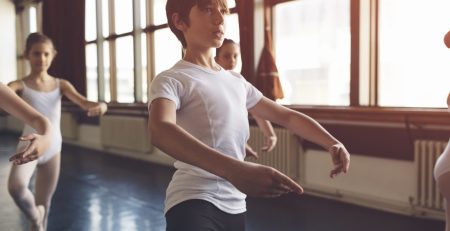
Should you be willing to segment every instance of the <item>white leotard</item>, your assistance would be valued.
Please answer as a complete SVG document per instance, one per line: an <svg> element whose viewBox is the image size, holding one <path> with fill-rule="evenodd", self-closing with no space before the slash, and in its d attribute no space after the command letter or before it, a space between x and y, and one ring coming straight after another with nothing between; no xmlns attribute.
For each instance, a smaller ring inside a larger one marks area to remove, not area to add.
<svg viewBox="0 0 450 231"><path fill-rule="evenodd" d="M56 87L54 90L47 92L38 91L33 89L26 86L25 82L22 81L23 89L21 95L22 99L32 106L34 108L43 115L49 119L53 129L52 132L52 140L49 147L45 153L38 159L38 164L44 164L54 156L60 153L62 144L62 138L60 129L61 107L61 98L60 83L59 79L56 79ZM23 134L37 133L35 129L27 125L25 125L22 135ZM23 150L29 142L20 141L18 145L18 151Z"/></svg>
<svg viewBox="0 0 450 231"><path fill-rule="evenodd" d="M444 151L440 156L436 162L434 170L434 176L436 180L443 174L447 172L450 172L450 139Z"/></svg>

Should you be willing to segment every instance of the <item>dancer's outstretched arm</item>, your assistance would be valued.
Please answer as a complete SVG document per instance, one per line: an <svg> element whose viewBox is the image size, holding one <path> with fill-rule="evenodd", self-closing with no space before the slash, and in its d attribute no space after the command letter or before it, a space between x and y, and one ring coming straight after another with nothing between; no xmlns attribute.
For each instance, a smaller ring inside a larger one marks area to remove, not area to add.
<svg viewBox="0 0 450 231"><path fill-rule="evenodd" d="M302 137L321 146L330 153L334 167L330 173L330 177L334 177L340 173L345 173L348 171L350 163L350 155L343 144L341 143L335 138L316 121L308 116L277 104L264 96L254 107L249 110L249 112L261 118L278 124L290 130L297 135Z"/></svg>
<svg viewBox="0 0 450 231"><path fill-rule="evenodd" d="M175 103L170 100L163 98L159 98L152 101L149 113L149 119L148 128L152 144L179 161L196 166L227 180L242 192L250 196L265 197L275 197L290 192L295 192L300 194L304 191L298 184L282 173L275 169L270 167L248 162L238 160L225 155L206 145L190 134L176 123L176 108Z"/></svg>
<svg viewBox="0 0 450 231"><path fill-rule="evenodd" d="M100 102L93 102L88 100L75 89L71 83L66 80L60 80L61 91L63 95L64 95L70 100L74 103L80 106L83 110L87 111L87 115L90 116L100 116L107 112L107 107L106 103Z"/></svg>

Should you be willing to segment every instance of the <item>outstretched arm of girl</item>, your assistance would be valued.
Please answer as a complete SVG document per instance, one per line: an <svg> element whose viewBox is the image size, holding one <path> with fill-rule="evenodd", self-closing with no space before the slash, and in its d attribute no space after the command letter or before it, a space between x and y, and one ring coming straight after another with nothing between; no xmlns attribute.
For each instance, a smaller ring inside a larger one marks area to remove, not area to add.
<svg viewBox="0 0 450 231"><path fill-rule="evenodd" d="M11 89L0 83L0 103L0 108L4 109L7 112L16 117L25 123L37 130L37 134L28 134L21 137L20 140L25 141L30 141L30 142L26 149L21 152L15 154L9 159L16 164L22 164L36 159L43 154L44 151L48 148L51 138L51 125L49 121L14 93Z"/></svg>
<svg viewBox="0 0 450 231"><path fill-rule="evenodd" d="M87 115L90 116L100 116L107 112L107 106L105 103L101 102L95 102L89 101L75 89L71 83L65 80L60 80L61 91L64 96L65 96L74 103L80 106L83 110L87 111Z"/></svg>

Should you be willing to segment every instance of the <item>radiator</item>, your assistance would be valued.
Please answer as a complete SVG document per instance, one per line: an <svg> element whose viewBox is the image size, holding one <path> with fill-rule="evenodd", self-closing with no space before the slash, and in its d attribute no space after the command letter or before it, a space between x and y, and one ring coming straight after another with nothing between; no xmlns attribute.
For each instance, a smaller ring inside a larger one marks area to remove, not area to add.
<svg viewBox="0 0 450 231"><path fill-rule="evenodd" d="M147 153L152 151L152 144L151 146L147 130L147 119L140 117L118 116L101 116L100 119L100 124L101 142L104 147L109 148L115 148L143 152Z"/></svg>
<svg viewBox="0 0 450 231"><path fill-rule="evenodd" d="M440 194L436 182L435 183L433 172L435 163L439 156L444 150L446 146L447 142L442 141L424 140L416 140L414 144L415 159L417 170L417 195L415 205L423 208L437 210L444 210L443 205L443 198Z"/></svg>
<svg viewBox="0 0 450 231"><path fill-rule="evenodd" d="M78 138L78 123L75 117L72 113L66 112L62 112L61 115L61 122L60 124L62 136L64 139L68 139L77 140Z"/></svg>
<svg viewBox="0 0 450 231"><path fill-rule="evenodd" d="M290 132L287 129L277 128L274 129L277 136L277 143L275 147L271 152L267 153L263 153L260 148L264 146L264 136L261 130L256 126L250 126L250 137L248 143L259 155L259 159L252 157L247 157L246 160L257 163L273 167L278 170L282 172L288 176L294 179L298 179L299 171L299 164L300 146L298 141L296 137Z"/></svg>

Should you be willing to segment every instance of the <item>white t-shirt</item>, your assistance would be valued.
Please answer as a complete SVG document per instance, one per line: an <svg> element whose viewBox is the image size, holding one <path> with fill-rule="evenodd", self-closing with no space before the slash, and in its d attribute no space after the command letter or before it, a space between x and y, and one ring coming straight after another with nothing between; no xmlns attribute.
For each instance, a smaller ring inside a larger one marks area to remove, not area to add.
<svg viewBox="0 0 450 231"><path fill-rule="evenodd" d="M176 112L177 124L205 144L225 155L243 161L245 156L245 145L249 136L248 109L256 105L262 97L262 93L245 80L240 74L225 70L215 71L181 60L170 69L159 74L153 81L150 88L149 107L154 99L165 98L174 102L176 106ZM217 176L199 168L177 160L174 165L177 169L170 183L166 192L165 212L177 204L190 199L199 199L209 201L223 211L232 214L246 212L245 195L227 181Z"/></svg>

